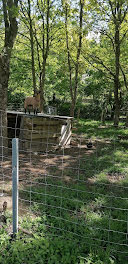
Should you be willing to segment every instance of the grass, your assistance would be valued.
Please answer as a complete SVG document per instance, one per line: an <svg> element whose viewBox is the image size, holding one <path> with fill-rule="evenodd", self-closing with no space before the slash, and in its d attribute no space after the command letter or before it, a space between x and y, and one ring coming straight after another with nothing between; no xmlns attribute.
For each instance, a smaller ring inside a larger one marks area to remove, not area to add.
<svg viewBox="0 0 128 264"><path fill-rule="evenodd" d="M70 152L70 161L63 171L59 167L58 162L54 168L49 168L48 175L57 175L57 178L50 177L37 179L35 184L31 185L31 199L32 203L31 210L36 217L29 217L29 215L20 218L20 226L25 229L29 230L30 235L24 234L21 230L15 240L10 239L6 227L0 230L0 243L1 247L0 252L0 264L12 263L21 264L45 263L54 264L110 264L128 264L128 229L127 225L128 217L128 163L127 152L128 142L125 138L128 134L128 130L124 129L121 123L119 128L114 128L109 121L106 127L101 127L99 121L86 120L80 120L77 126L77 138L81 136L85 143L90 137L96 147L91 151L79 150L79 159L75 162L71 159L71 155L74 156L74 151ZM19 192L21 198L30 200L30 187L24 187ZM11 215L8 218L8 227L11 220ZM68 176L70 181L62 180ZM65 150L65 155L69 154L68 150ZM75 165L77 169L79 164L79 170L75 170ZM123 139L119 140L119 134Z"/></svg>

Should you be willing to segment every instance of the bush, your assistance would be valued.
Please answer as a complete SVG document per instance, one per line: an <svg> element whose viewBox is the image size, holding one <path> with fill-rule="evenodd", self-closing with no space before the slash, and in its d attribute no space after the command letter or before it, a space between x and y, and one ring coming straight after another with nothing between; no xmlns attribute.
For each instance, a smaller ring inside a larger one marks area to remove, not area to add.
<svg viewBox="0 0 128 264"><path fill-rule="evenodd" d="M9 91L8 92L8 107L13 110L18 110L16 109L23 108L24 106L24 102L26 95L24 92L17 92L13 93Z"/></svg>
<svg viewBox="0 0 128 264"><path fill-rule="evenodd" d="M98 103L88 104L78 103L76 104L75 113L75 117L77 117L78 110L80 107L80 118L90 119L90 118L92 119L99 120L101 115L101 109ZM60 115L69 116L70 114L70 103L68 102L64 102L59 100L58 99L54 105L52 103L52 106L56 106L57 108L57 113Z"/></svg>
<svg viewBox="0 0 128 264"><path fill-rule="evenodd" d="M80 108L80 118L91 119L99 120L101 115L101 109L99 105L95 103L89 104L80 104L80 103L76 105L75 113L75 117L77 117L77 113L79 108Z"/></svg>

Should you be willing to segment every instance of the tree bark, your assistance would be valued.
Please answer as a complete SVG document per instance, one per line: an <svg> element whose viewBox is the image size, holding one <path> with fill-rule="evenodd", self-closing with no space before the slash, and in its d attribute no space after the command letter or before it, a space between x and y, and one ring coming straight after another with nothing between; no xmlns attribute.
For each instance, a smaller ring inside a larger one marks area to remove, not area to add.
<svg viewBox="0 0 128 264"><path fill-rule="evenodd" d="M83 0L80 0L80 16L79 20L80 18L79 27L79 40L77 52L77 56L75 68L75 78L74 93L74 99L72 103L74 105L70 108L72 108L71 116L75 117L74 116L74 112L76 104L77 96L78 79L79 69L79 60L81 51L82 43L82 32L83 16L83 4L84 4Z"/></svg>
<svg viewBox="0 0 128 264"><path fill-rule="evenodd" d="M68 7L66 3L65 8L65 23L66 39L67 55L68 60L69 76L69 85L71 100L70 112L70 116L74 116L74 102L73 104L74 98L73 94L72 79L72 72L71 61L70 57L71 58L69 47L69 43L68 30Z"/></svg>
<svg viewBox="0 0 128 264"><path fill-rule="evenodd" d="M71 102L70 111L70 116L73 117L74 117L75 111L75 107L76 103L73 99Z"/></svg>
<svg viewBox="0 0 128 264"><path fill-rule="evenodd" d="M36 81L35 68L35 64L34 49L34 44L33 29L32 24L31 11L31 7L30 0L28 0L28 9L29 25L30 40L31 50L31 61L32 71L33 87L34 95L36 92Z"/></svg>
<svg viewBox="0 0 128 264"><path fill-rule="evenodd" d="M106 109L104 109L106 108L102 109L101 118L101 124L104 125L105 125L106 113Z"/></svg>
<svg viewBox="0 0 128 264"><path fill-rule="evenodd" d="M114 126L118 126L119 122L120 109L119 92L120 85L119 78L120 62L120 43L119 30L119 26L118 21L116 21L115 30L115 67L116 73L115 71L114 86L114 92L115 104L114 121Z"/></svg>
<svg viewBox="0 0 128 264"><path fill-rule="evenodd" d="M126 121L125 125L128 129L128 109L126 112Z"/></svg>
<svg viewBox="0 0 128 264"><path fill-rule="evenodd" d="M7 91L8 87L9 73L9 64L8 57L4 54L2 55L0 55L0 154L5 155L3 154L7 154L7 148L8 144L7 135L7 115L6 111L7 105Z"/></svg>
<svg viewBox="0 0 128 264"><path fill-rule="evenodd" d="M0 127L0 142L4 148L2 147L0 150L2 153L2 155L7 153L8 142L7 135L7 111L6 113L7 107L7 95L8 87L9 75L10 61L12 50L17 33L18 29L17 20L16 21L16 16L13 11L14 9L18 7L18 0L2 0L3 6L3 11L5 30L4 45L3 52L1 52L0 57L0 109L1 115L0 122L1 120ZM4 153L3 152L4 149Z"/></svg>
<svg viewBox="0 0 128 264"><path fill-rule="evenodd" d="M39 77L39 85L41 96L41 98L40 111L43 112L44 108L45 99L44 96L45 78L46 74L46 66L47 60L49 53L49 47L50 31L49 27L50 13L50 0L48 0L43 4L46 4L46 16L45 18L44 12L41 8L38 1L37 2L38 8L42 18L42 31L43 29L42 38L42 46L40 45L39 44L35 30L35 37L37 48L38 63L39 67L39 72L40 70ZM40 60L40 57L39 46L42 52L42 57ZM45 19L46 21L46 34L45 31ZM42 59L42 64L41 62Z"/></svg>
<svg viewBox="0 0 128 264"><path fill-rule="evenodd" d="M113 19L115 30L114 43L115 61L115 68L114 87L114 96L115 102L114 121L114 126L118 126L119 122L120 110L120 103L119 96L120 82L119 80L120 68L123 75L126 88L127 88L127 85L125 76L123 70L120 65L120 51L122 40L126 37L127 31L127 29L125 32L121 40L120 38L121 24L123 23L127 14L128 10L128 5L126 4L123 11L123 2L119 1L119 0L114 2L110 0L109 0L109 4L111 9Z"/></svg>
<svg viewBox="0 0 128 264"><path fill-rule="evenodd" d="M79 69L79 60L81 51L82 43L82 33L83 15L83 11L84 1L82 0L80 0L80 6L79 23L79 36L77 52L76 57L76 62L74 62L75 68L75 76L74 85L73 82L72 76L73 68L71 65L71 54L69 49L69 45L68 28L68 5L66 2L64 9L65 7L65 23L66 39L67 55L68 59L69 77L69 84L71 100L70 109L70 116L74 117L74 113L76 104L77 96L78 79Z"/></svg>
<svg viewBox="0 0 128 264"><path fill-rule="evenodd" d="M40 77L40 91L41 95L40 106L40 112L43 112L44 108L45 99L44 98L44 92L45 78L45 74L46 66L45 64L41 72Z"/></svg>

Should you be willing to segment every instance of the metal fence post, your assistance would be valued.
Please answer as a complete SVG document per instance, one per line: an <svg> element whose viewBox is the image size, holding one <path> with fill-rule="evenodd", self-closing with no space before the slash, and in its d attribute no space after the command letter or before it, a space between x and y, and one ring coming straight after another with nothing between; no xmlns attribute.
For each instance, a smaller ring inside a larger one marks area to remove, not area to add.
<svg viewBox="0 0 128 264"><path fill-rule="evenodd" d="M15 235L18 231L18 189L19 173L19 140L18 138L14 138L13 140L12 138L12 200L13 216L13 235Z"/></svg>

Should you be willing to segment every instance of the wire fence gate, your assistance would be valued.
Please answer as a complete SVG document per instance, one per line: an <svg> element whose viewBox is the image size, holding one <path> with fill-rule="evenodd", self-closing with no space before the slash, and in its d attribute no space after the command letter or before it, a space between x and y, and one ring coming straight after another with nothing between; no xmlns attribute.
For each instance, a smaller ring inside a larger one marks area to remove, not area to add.
<svg viewBox="0 0 128 264"><path fill-rule="evenodd" d="M127 133L127 129L121 128L115 130L113 137L109 138L112 131L112 126L107 128L101 127L102 133L98 135L94 132L95 121L86 124L84 129L85 133L80 134L76 132L71 135L71 119L64 117L45 115L27 115L16 112L9 112L5 122L3 111L0 114L0 200L0 207L7 201L7 210L12 211L12 196L13 198L13 232L18 232L18 218L30 217L34 218L38 216L43 217L45 226L52 235L78 239L80 244L84 247L100 248L110 250L114 255L120 254L127 259L128 257L128 155L127 150L128 144ZM12 194L12 173L14 177L13 190ZM12 153L12 138L13 140L13 156ZM15 178L19 173L19 179Z"/></svg>

